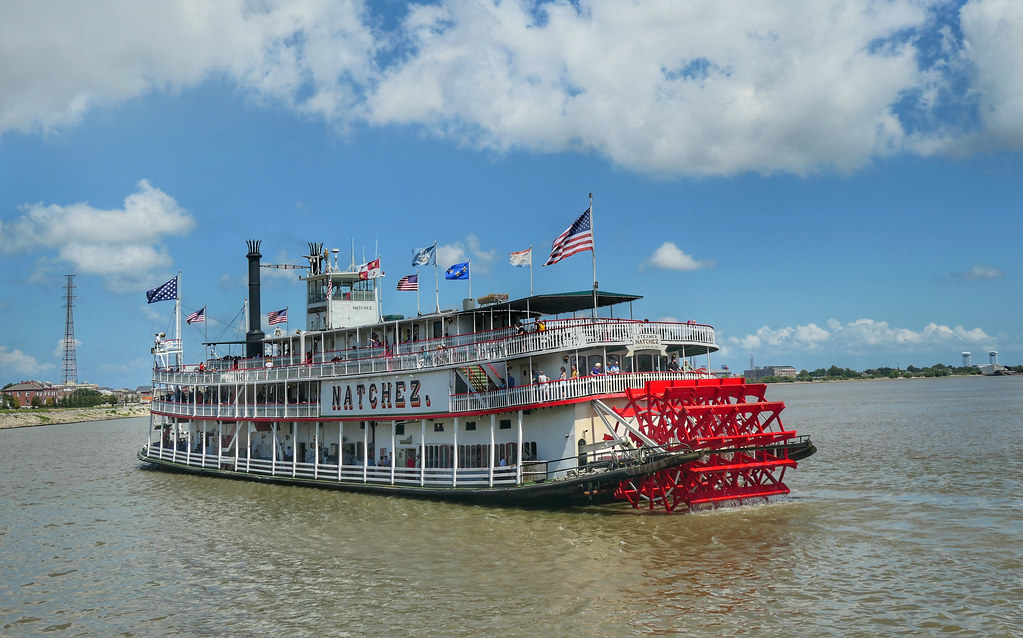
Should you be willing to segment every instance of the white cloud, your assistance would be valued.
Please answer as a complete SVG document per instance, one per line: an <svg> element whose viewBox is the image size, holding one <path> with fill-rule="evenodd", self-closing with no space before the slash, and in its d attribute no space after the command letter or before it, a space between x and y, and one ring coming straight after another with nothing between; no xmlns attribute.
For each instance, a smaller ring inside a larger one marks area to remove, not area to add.
<svg viewBox="0 0 1023 638"><path fill-rule="evenodd" d="M162 243L166 236L185 235L195 226L195 220L171 197L142 179L136 192L125 197L123 208L111 210L97 209L86 203L78 203L65 206L37 204L22 206L22 216L0 226L0 250L8 253L46 249L52 250L59 261L70 264L77 274L93 274L103 276L109 288L120 291L137 290L139 285L149 280L149 273L171 266L171 259Z"/></svg>
<svg viewBox="0 0 1023 638"><path fill-rule="evenodd" d="M980 328L967 329L961 326L953 327L929 323L920 330L915 330L890 326L888 322L863 318L844 324L833 318L826 322L827 328L822 328L813 323L792 327L772 328L764 326L752 334L741 337L729 337L726 342L738 347L744 352L765 353L779 353L797 351L811 351L826 344L832 352L858 353L869 351L895 350L905 352L923 352L946 347L954 344L969 345L979 345L992 342L992 337Z"/></svg>
<svg viewBox="0 0 1023 638"><path fill-rule="evenodd" d="M455 242L451 244L442 244L437 246L437 262L439 267L443 269L453 264L471 260L471 269L473 273L489 274L497 256L497 252L494 248L488 251L483 250L476 235L471 234L466 236L464 242Z"/></svg>
<svg viewBox="0 0 1023 638"><path fill-rule="evenodd" d="M974 0L965 4L960 11L960 23L964 39L963 55L975 72L973 88L980 100L979 115L989 138L1016 149L1023 145L1023 94L1019 91L1023 83L1023 50L1019 45L1023 32L1023 3L1013 0Z"/></svg>
<svg viewBox="0 0 1023 638"><path fill-rule="evenodd" d="M52 353L53 357L60 360L63 360L64 354L64 349L66 340L62 338L58 342ZM77 337L74 341L74 345L76 349L83 343Z"/></svg>
<svg viewBox="0 0 1023 638"><path fill-rule="evenodd" d="M673 242L665 242L642 264L641 269L645 267L659 268L667 270L686 271L700 270L714 265L714 260L697 260L680 249Z"/></svg>
<svg viewBox="0 0 1023 638"><path fill-rule="evenodd" d="M26 354L20 350L9 351L6 346L0 346L0 369L10 373L15 373L28 377L52 370L55 366L52 364L42 364L36 361L34 357ZM16 382L29 379L18 379L10 378L8 379L0 379L0 385L10 382Z"/></svg>
<svg viewBox="0 0 1023 638"><path fill-rule="evenodd" d="M632 170L661 174L732 174L746 171L807 173L827 169L852 170L877 157L907 150L923 153L1023 146L1023 48L1023 3L1006 0L969 0L951 24L943 0L747 2L741 0L532 2L524 0L443 0L427 4L368 3L358 0L162 1L69 0L43 3L0 3L0 59L14 62L0 67L0 131L55 131L76 124L89 110L162 90L177 91L220 76L251 94L321 118L343 131L351 124L412 125L474 148L593 152ZM375 12L406 10L396 21Z"/></svg>
<svg viewBox="0 0 1023 638"><path fill-rule="evenodd" d="M1004 272L993 266L981 264L976 264L969 270L963 273L951 273L952 277L968 281L994 279L1003 276Z"/></svg>

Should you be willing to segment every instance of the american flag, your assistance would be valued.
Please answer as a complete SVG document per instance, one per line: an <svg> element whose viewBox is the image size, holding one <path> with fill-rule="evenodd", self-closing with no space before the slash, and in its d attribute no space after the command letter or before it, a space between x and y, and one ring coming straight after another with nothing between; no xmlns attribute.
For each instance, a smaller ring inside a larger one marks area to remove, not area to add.
<svg viewBox="0 0 1023 638"><path fill-rule="evenodd" d="M333 286L332 277L328 275L327 285L326 296L328 300L332 297Z"/></svg>
<svg viewBox="0 0 1023 638"><path fill-rule="evenodd" d="M588 208L576 221L553 242L551 254L544 266L552 265L571 255L588 250L593 250L593 242L591 220L591 209Z"/></svg>
<svg viewBox="0 0 1023 638"><path fill-rule="evenodd" d="M402 291L418 291L418 274L403 276L399 281L397 285L397 290Z"/></svg>
<svg viewBox="0 0 1023 638"><path fill-rule="evenodd" d="M175 300L178 298L177 287L178 279L175 277L159 287L146 291L147 303L153 303L166 300Z"/></svg>
<svg viewBox="0 0 1023 638"><path fill-rule="evenodd" d="M200 322L205 322L205 306L203 308L189 315L186 319L186 323L188 324Z"/></svg>
<svg viewBox="0 0 1023 638"><path fill-rule="evenodd" d="M269 312L268 315L268 321L269 325L274 325L288 322L287 321L287 309L277 311Z"/></svg>

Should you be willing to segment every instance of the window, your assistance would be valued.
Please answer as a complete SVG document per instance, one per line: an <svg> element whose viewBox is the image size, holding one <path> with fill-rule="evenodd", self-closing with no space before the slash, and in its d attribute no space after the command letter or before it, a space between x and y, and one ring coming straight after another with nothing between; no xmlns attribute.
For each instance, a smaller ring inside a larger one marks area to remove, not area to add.
<svg viewBox="0 0 1023 638"><path fill-rule="evenodd" d="M434 425L434 432L443 432L444 430L444 424L440 422L435 422Z"/></svg>
<svg viewBox="0 0 1023 638"><path fill-rule="evenodd" d="M465 430L468 431L475 431L476 429L476 422L474 421L467 421L465 424Z"/></svg>
<svg viewBox="0 0 1023 638"><path fill-rule="evenodd" d="M499 422L499 429L511 429L512 420L508 419L501 419Z"/></svg>
<svg viewBox="0 0 1023 638"><path fill-rule="evenodd" d="M395 424L395 435L405 435L405 422L400 422Z"/></svg>

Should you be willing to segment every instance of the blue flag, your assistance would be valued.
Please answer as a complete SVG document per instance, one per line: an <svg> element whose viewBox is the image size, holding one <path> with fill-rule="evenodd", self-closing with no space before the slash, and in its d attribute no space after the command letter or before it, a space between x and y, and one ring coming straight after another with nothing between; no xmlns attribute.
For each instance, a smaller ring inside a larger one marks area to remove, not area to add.
<svg viewBox="0 0 1023 638"><path fill-rule="evenodd" d="M416 267L419 266L430 265L435 263L435 255L436 245L417 250L413 250L412 266Z"/></svg>
<svg viewBox="0 0 1023 638"><path fill-rule="evenodd" d="M178 298L177 285L177 276L159 287L146 291L147 303L153 303L168 300L175 300Z"/></svg>
<svg viewBox="0 0 1023 638"><path fill-rule="evenodd" d="M461 280L469 278L469 261L451 265L445 272L445 278L449 280Z"/></svg>

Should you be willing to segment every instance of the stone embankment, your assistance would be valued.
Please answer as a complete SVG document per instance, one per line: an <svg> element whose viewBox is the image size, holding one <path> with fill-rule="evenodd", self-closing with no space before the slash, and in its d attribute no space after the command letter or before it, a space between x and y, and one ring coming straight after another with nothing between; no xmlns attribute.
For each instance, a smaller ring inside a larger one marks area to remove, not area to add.
<svg viewBox="0 0 1023 638"><path fill-rule="evenodd" d="M118 406L105 406L92 408L56 409L22 409L4 412L0 412L0 429L93 421L145 416L149 414L149 405L120 405Z"/></svg>

